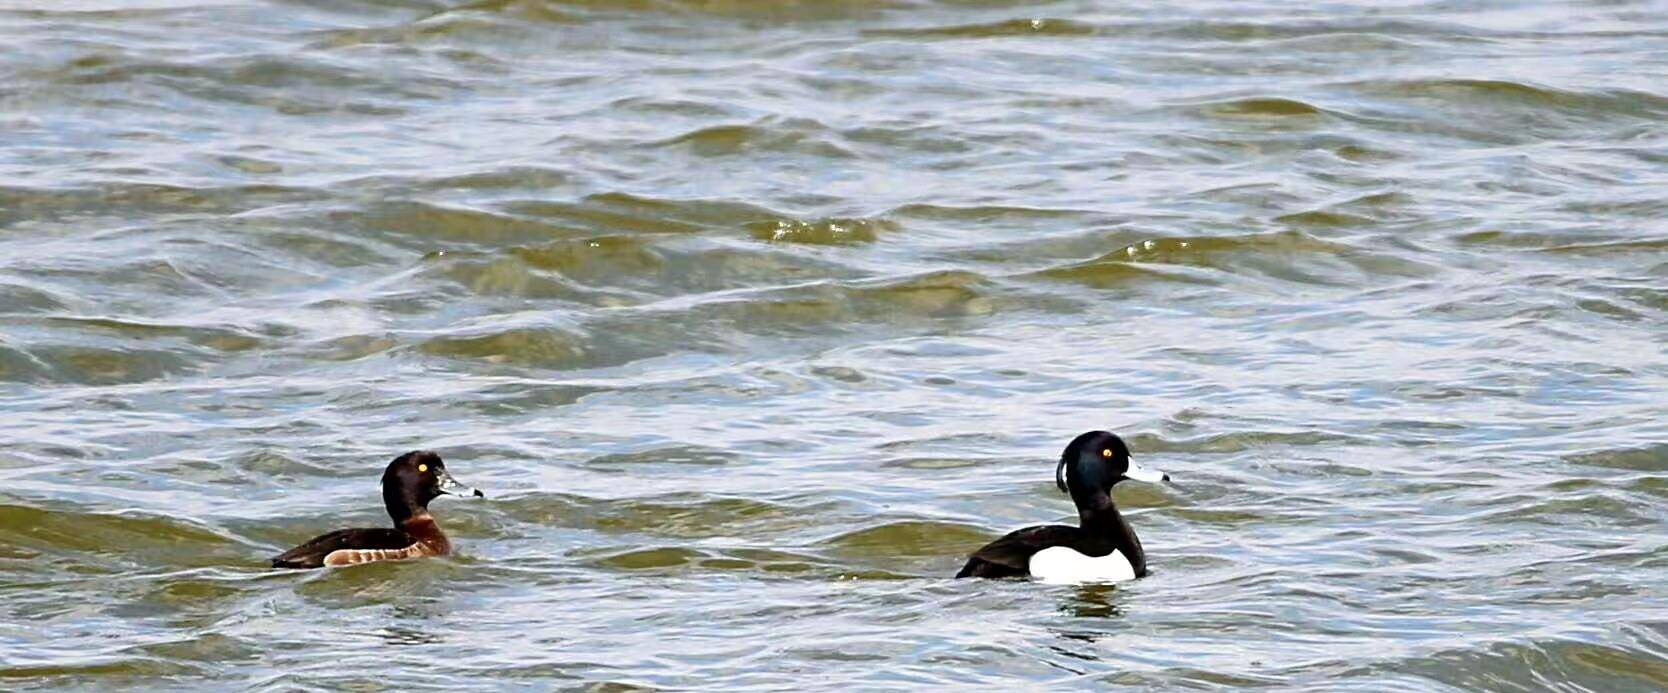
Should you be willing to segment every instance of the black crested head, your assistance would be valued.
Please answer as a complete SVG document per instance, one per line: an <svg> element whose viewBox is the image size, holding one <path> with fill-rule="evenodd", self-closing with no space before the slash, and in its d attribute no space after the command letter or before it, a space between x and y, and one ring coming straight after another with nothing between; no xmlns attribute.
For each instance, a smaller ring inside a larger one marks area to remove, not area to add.
<svg viewBox="0 0 1668 693"><path fill-rule="evenodd" d="M421 512L426 512L428 504L436 498L445 494L484 496L480 491L463 486L447 472L443 461L439 455L430 451L412 451L395 458L386 468L381 481L383 497L387 510L397 526Z"/></svg>
<svg viewBox="0 0 1668 693"><path fill-rule="evenodd" d="M1074 499L1099 493L1109 493L1112 486L1124 479L1130 463L1130 454L1127 446L1121 438L1114 434L1104 431L1089 431L1078 436L1063 450L1056 475L1056 480L1060 490L1071 493Z"/></svg>
<svg viewBox="0 0 1668 693"><path fill-rule="evenodd" d="M1111 487L1122 481L1131 479L1153 483L1170 481L1167 474L1143 467L1132 460L1127 445L1119 436L1105 431L1092 431L1080 435L1069 444L1063 452L1056 473L1057 484L1061 490L1069 492L1080 508L1110 503Z"/></svg>

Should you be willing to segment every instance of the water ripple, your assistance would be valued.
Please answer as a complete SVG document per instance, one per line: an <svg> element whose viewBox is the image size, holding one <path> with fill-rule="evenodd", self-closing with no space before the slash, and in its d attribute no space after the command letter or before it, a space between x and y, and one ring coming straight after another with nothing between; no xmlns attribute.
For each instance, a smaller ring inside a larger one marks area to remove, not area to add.
<svg viewBox="0 0 1668 693"><path fill-rule="evenodd" d="M175 0L88 0L0 12L0 328L0 623L0 674L6 688L880 689L998 687L1651 690L1668 686L1661 584L1668 565L1663 339L1665 258L1662 17L1628 3L1578 9L1419 2L1391 8L1220 2L1168 7L907 0L825 3L688 0L294 0L252 5ZM1127 585L1083 587L950 581L967 551L1013 528L1074 517L1051 477L1059 449L1075 432L1110 427L1175 486L1119 485L1117 499L1148 550L1152 575ZM395 453L429 447L491 500L438 499L433 510L458 545L453 558L305 574L267 570L264 557L331 528L385 525L375 475Z"/></svg>

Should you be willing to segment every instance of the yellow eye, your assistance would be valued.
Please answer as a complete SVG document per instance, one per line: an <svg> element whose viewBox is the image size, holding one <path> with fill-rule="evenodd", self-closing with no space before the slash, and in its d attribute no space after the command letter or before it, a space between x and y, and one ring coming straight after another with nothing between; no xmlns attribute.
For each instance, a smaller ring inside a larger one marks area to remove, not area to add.
<svg viewBox="0 0 1668 693"><path fill-rule="evenodd" d="M428 465L424 464L420 464L418 467L418 471L421 473L426 473L429 469Z"/></svg>
<svg viewBox="0 0 1668 693"><path fill-rule="evenodd" d="M1103 449L1102 454L1103 458L1110 458L1113 456L1113 452L1109 449Z"/></svg>

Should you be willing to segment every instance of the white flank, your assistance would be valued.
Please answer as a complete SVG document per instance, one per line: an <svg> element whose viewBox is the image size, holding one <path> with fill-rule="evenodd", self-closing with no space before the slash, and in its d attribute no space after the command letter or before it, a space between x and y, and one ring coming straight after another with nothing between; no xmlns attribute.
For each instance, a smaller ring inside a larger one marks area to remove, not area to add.
<svg viewBox="0 0 1668 693"><path fill-rule="evenodd" d="M323 565L329 567L338 567L387 560L404 560L425 555L421 543L415 543L405 548L396 550L382 549L346 549L333 551L325 556Z"/></svg>
<svg viewBox="0 0 1668 693"><path fill-rule="evenodd" d="M1029 562L1029 571L1034 579L1053 584L1072 584L1094 582L1111 582L1133 580L1136 576L1133 567L1120 551L1115 550L1106 556L1090 557L1064 546L1055 546L1034 553Z"/></svg>

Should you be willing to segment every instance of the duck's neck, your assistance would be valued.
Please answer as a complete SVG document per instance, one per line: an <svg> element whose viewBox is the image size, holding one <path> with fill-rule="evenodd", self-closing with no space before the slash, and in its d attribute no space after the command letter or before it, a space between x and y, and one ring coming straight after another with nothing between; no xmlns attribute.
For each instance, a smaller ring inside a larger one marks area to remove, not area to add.
<svg viewBox="0 0 1668 693"><path fill-rule="evenodd" d="M1109 544L1111 549L1120 551L1130 563L1138 577L1146 574L1144 550L1136 534L1117 509L1109 492L1099 493L1078 504L1081 528L1092 536Z"/></svg>
<svg viewBox="0 0 1668 693"><path fill-rule="evenodd" d="M421 544L428 555L444 555L450 553L450 544L448 539L430 514L424 509L418 511L398 524L399 528L414 538Z"/></svg>

